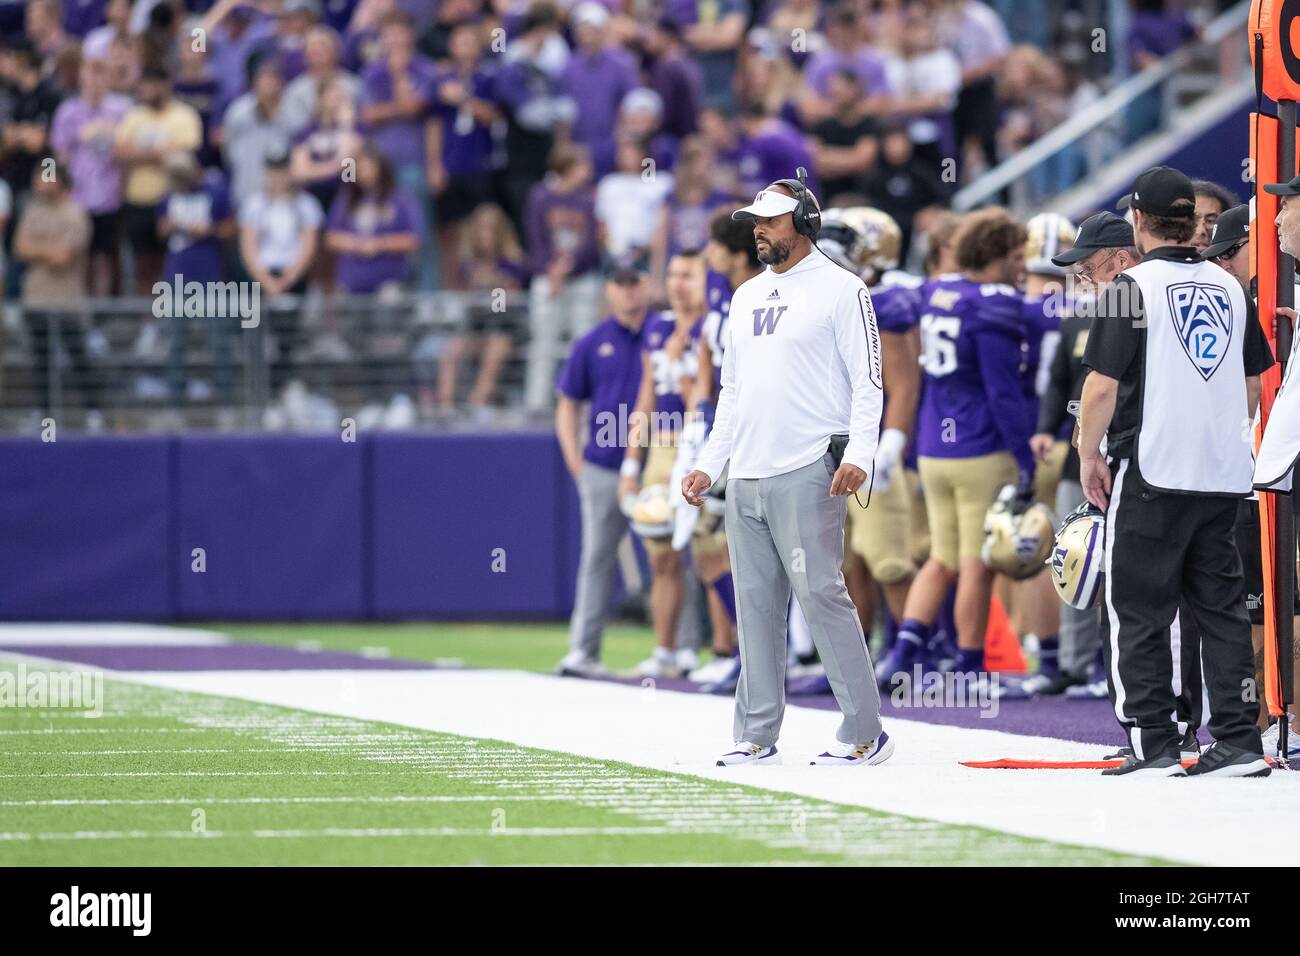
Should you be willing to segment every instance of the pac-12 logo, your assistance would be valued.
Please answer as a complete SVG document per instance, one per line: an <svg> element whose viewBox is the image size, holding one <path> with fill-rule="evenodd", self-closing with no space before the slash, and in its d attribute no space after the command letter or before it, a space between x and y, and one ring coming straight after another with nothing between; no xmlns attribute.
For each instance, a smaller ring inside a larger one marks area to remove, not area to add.
<svg viewBox="0 0 1300 956"><path fill-rule="evenodd" d="M1195 368L1206 382L1213 375L1226 355L1232 332L1232 305L1227 291L1221 286L1190 282L1171 285L1167 291L1169 305L1182 347Z"/></svg>

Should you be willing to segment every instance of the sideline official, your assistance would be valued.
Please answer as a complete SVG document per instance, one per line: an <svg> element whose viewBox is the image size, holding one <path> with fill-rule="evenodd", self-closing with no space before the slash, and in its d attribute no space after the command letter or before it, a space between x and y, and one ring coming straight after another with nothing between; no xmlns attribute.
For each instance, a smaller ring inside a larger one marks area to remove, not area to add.
<svg viewBox="0 0 1300 956"><path fill-rule="evenodd" d="M730 307L730 339L724 354L719 402L712 431L693 471L682 480L682 494L694 506L729 463L725 522L736 593L742 666L734 722L735 748L718 759L719 766L773 760L785 706L786 608L792 588L805 615L843 717L834 747L812 759L816 765L879 764L892 753L893 743L880 726L879 697L862 627L841 573L845 542L846 496L860 490L867 501L884 404L879 332L868 292L860 277L838 266L813 245L822 218L815 199L800 180L781 180L760 191L752 204L732 216L752 220L759 258L769 268L737 288Z"/></svg>
<svg viewBox="0 0 1300 956"><path fill-rule="evenodd" d="M1101 295L1083 359L1091 371L1084 385L1079 448L1081 481L1087 499L1106 510L1105 599L1109 622L1111 698L1118 720L1130 739L1133 755L1104 774L1182 776L1175 702L1176 671L1168 633L1182 597L1201 632L1203 669L1210 700L1209 728L1217 743L1203 753L1188 775L1248 776L1267 775L1252 705L1243 698L1252 675L1250 632L1243 596L1243 572L1233 533L1239 499L1251 493L1250 394L1273 359L1263 332L1238 282L1217 265L1201 259L1191 241L1195 228L1193 186L1184 173L1160 166L1139 175L1130 197L1136 246L1144 261L1121 274ZM1107 459L1099 452L1103 433L1107 440Z"/></svg>

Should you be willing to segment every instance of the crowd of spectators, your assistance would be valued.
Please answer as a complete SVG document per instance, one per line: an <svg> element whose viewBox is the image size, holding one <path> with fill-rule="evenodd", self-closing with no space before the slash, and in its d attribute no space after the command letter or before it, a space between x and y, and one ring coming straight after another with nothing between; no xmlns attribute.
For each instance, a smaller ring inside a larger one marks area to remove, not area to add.
<svg viewBox="0 0 1300 956"><path fill-rule="evenodd" d="M943 205L959 186L1068 115L1081 78L1039 46L1014 46L997 6L975 0L323 0L0 0L0 216L4 218L5 291L31 308L117 294L148 295L158 281L254 279L270 297L307 292L367 294L401 290L518 290L529 298L527 330L476 311L439 356L437 403L491 404L504 356L525 331L539 369L526 397L531 405L549 401L549 361L594 320L603 268L636 257L649 266L655 291L672 252L701 245L711 213L804 165L824 205L848 202L876 205L899 220L907 245L917 213ZM51 214L51 170L63 192L58 231L29 222ZM472 351L483 360L477 378L457 377L458 362ZM281 381L289 360L281 349L272 378ZM16 238L54 232L46 245ZM60 282L42 276L57 261Z"/></svg>

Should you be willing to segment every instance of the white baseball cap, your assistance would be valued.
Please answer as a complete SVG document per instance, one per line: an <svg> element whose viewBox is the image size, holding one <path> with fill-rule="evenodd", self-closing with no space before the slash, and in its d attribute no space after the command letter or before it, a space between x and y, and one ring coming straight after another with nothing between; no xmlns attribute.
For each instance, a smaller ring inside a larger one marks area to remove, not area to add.
<svg viewBox="0 0 1300 956"><path fill-rule="evenodd" d="M758 192L752 204L732 213L732 219L739 220L758 218L769 218L792 212L798 208L799 203L795 198L778 191L770 186Z"/></svg>

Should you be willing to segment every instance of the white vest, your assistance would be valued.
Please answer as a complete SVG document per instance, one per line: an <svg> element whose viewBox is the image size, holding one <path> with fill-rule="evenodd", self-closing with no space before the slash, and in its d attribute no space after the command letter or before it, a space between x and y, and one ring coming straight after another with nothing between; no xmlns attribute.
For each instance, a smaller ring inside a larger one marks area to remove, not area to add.
<svg viewBox="0 0 1300 956"><path fill-rule="evenodd" d="M1240 283L1211 262L1190 263L1151 259L1125 271L1140 288L1147 322L1141 422L1134 453L1140 476L1155 489L1248 496L1252 489L1252 433L1245 379L1243 346L1249 311Z"/></svg>

